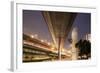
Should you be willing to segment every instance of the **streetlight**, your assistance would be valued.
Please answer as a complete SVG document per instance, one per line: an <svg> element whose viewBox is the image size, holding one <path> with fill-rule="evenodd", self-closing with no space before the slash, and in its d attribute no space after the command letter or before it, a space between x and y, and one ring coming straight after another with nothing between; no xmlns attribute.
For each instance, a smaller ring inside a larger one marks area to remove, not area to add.
<svg viewBox="0 0 100 73"><path fill-rule="evenodd" d="M31 35L31 38L34 38L34 35Z"/></svg>
<svg viewBox="0 0 100 73"><path fill-rule="evenodd" d="M41 42L44 42L44 40L41 40Z"/></svg>
<svg viewBox="0 0 100 73"><path fill-rule="evenodd" d="M50 45L49 41L47 44Z"/></svg>
<svg viewBox="0 0 100 73"><path fill-rule="evenodd" d="M66 52L71 54L72 53L71 50L69 50Z"/></svg>
<svg viewBox="0 0 100 73"><path fill-rule="evenodd" d="M62 49L62 52L66 51L64 50L66 49Z"/></svg>
<svg viewBox="0 0 100 73"><path fill-rule="evenodd" d="M54 50L54 47L52 47L51 50Z"/></svg>

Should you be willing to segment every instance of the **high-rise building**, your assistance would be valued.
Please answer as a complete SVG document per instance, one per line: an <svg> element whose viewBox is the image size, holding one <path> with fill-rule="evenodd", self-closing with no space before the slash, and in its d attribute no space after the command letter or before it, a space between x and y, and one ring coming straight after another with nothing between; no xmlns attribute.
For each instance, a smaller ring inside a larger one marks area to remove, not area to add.
<svg viewBox="0 0 100 73"><path fill-rule="evenodd" d="M77 47L76 49L75 45L78 41L78 28L74 27L72 31L72 60L77 60L78 54Z"/></svg>
<svg viewBox="0 0 100 73"><path fill-rule="evenodd" d="M86 34L85 36L85 40L87 40L91 42L91 34Z"/></svg>

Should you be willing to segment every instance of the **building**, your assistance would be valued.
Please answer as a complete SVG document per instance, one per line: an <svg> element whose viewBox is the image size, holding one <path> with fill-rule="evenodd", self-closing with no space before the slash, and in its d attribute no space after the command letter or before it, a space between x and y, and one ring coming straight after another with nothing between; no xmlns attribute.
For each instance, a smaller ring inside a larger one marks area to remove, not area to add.
<svg viewBox="0 0 100 73"><path fill-rule="evenodd" d="M91 42L91 34L86 34L86 40L87 40Z"/></svg>
<svg viewBox="0 0 100 73"><path fill-rule="evenodd" d="M87 40L91 42L91 34L89 33L84 36L84 40Z"/></svg>
<svg viewBox="0 0 100 73"><path fill-rule="evenodd" d="M75 45L78 41L78 28L74 27L76 28L73 28L72 33L72 60L77 60L78 54L77 47L76 49Z"/></svg>

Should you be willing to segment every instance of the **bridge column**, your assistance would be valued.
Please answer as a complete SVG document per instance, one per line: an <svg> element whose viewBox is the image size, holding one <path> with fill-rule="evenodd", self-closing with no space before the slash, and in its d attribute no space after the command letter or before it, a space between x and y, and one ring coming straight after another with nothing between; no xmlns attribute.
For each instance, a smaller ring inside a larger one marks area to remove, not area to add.
<svg viewBox="0 0 100 73"><path fill-rule="evenodd" d="M61 60L61 55L64 44L64 39L61 37L59 37L58 40L58 59Z"/></svg>

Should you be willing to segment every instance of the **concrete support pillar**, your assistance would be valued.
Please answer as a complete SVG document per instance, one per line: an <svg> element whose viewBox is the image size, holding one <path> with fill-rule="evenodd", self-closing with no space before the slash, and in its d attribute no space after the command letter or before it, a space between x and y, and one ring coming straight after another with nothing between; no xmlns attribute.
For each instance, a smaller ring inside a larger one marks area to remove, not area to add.
<svg viewBox="0 0 100 73"><path fill-rule="evenodd" d="M78 51L76 47L75 46L76 43L74 41L72 44L72 60L77 60L78 58Z"/></svg>
<svg viewBox="0 0 100 73"><path fill-rule="evenodd" d="M64 46L64 39L61 37L59 37L58 40L58 59L61 60L61 53Z"/></svg>

